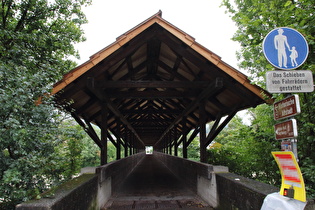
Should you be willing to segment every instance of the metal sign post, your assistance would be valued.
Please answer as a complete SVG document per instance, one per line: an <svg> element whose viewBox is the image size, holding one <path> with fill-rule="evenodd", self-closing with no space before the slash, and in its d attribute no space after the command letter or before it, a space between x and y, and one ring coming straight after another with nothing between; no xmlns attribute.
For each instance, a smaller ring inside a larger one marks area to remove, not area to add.
<svg viewBox="0 0 315 210"><path fill-rule="evenodd" d="M307 59L309 51L308 43L302 34L292 28L284 27L276 28L269 32L263 41L263 52L268 62L279 70L266 72L266 82L267 90L271 93L297 93L314 92L314 85L312 72L308 70L292 70L301 66ZM286 148L294 152L297 159L297 128L295 119L292 119L275 125L276 139L280 139L283 140L282 147L286 147L283 145L288 145ZM300 113L300 108L298 96L294 95L274 104L274 116L275 120L280 120L294 116ZM293 141L290 139L296 139Z"/></svg>
<svg viewBox="0 0 315 210"><path fill-rule="evenodd" d="M266 77L266 82L267 90L271 93L295 93L312 92L314 91L313 76L311 71L303 70L292 70L298 68L306 61L309 51L308 45L304 37L297 31L293 29L285 27L281 27L273 30L267 34L263 41L263 52L268 62L279 70L267 72ZM281 145L281 152L272 152L272 153L278 164L282 175L282 183L280 193L281 195L294 198L303 202L306 202L305 188L302 175L297 164L298 159L297 152L297 138L298 134L297 127L297 123L295 119L291 119L274 125L276 140L282 140ZM292 95L274 104L274 120L280 120L293 117L301 112L300 107L299 99L297 95Z"/></svg>

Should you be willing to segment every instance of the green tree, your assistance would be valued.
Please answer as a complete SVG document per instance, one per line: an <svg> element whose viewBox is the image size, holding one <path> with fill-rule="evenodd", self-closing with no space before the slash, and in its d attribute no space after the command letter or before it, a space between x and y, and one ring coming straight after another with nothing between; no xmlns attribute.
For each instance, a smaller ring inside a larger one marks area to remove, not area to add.
<svg viewBox="0 0 315 210"><path fill-rule="evenodd" d="M91 166L99 166L100 164L100 149L90 137L86 134L85 133L85 137L82 139L82 143L83 147L81 155L82 157L82 163L81 168Z"/></svg>
<svg viewBox="0 0 315 210"><path fill-rule="evenodd" d="M39 193L50 185L56 183L58 179L54 173L53 159L55 158L54 150L58 143L60 114L54 107L51 98L43 98L41 106L35 106L36 100L45 93L49 92L53 83L59 79L62 74L74 67L75 63L70 60L68 56L78 56L72 44L85 40L80 26L87 21L81 10L81 6L89 4L89 0L59 0L55 1L43 0L7 0L0 3L0 118L0 208L12 209L16 203L26 200Z"/></svg>
<svg viewBox="0 0 315 210"><path fill-rule="evenodd" d="M59 135L60 142L55 148L55 156L58 161L55 165L55 170L58 170L59 176L67 180L71 179L73 175L79 173L82 165L82 152L84 147L83 140L85 136L85 132L83 130L80 126L75 124L75 122L69 120L65 120L59 127L60 137Z"/></svg>
<svg viewBox="0 0 315 210"><path fill-rule="evenodd" d="M187 148L187 153L188 159L196 161L200 161L200 152L199 145L200 147L199 142L199 137L195 137L192 141Z"/></svg>
<svg viewBox="0 0 315 210"><path fill-rule="evenodd" d="M290 27L296 29L304 35L309 44L310 52L308 59L300 68L310 70L313 72L315 71L315 58L314 54L315 44L315 31L314 2L311 0L295 1L289 0L237 0L233 1L227 0L223 0L222 4L226 7L227 11L235 22L238 28L237 32L233 35L233 40L240 42L242 47L237 55L240 60L240 67L248 71L253 81L265 88L265 73L270 70L274 70L272 66L267 62L263 55L262 48L262 43L265 36L273 29L277 27ZM299 134L298 141L298 154L302 170L308 191L309 196L315 196L315 179L313 170L315 165L314 128L315 122L313 105L315 101L314 94L308 93L299 94L302 113L296 117L298 121L298 130ZM253 125L259 128L259 133L264 135L264 132L269 133L270 129L274 123L272 121L273 115L268 110L272 108L264 106L259 110L254 110L250 112L256 117ZM276 101L285 97L281 94L274 94ZM269 120L267 120L268 117L261 115L269 112Z"/></svg>
<svg viewBox="0 0 315 210"><path fill-rule="evenodd" d="M112 142L108 141L107 144L108 142L107 152L108 162L110 162L116 160L116 148L114 144Z"/></svg>
<svg viewBox="0 0 315 210"><path fill-rule="evenodd" d="M260 126L250 126L243 124L240 117L236 116L223 130L216 138L216 142L220 143L222 146L208 150L209 156L209 162L216 165L223 165L228 166L230 171L240 175L273 184L279 184L279 175L277 172L277 166L269 152L275 150L276 150L277 146L273 139L273 133L264 132L260 130Z"/></svg>

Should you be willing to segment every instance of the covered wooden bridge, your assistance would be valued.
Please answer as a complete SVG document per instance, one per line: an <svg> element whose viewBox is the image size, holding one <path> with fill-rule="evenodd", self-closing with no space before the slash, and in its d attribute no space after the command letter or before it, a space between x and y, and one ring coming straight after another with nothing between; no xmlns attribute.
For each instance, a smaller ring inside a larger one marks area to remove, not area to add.
<svg viewBox="0 0 315 210"><path fill-rule="evenodd" d="M110 140L115 146L117 150L117 159L120 159L121 148L124 148L125 156L133 154L147 146L153 146L155 151L161 151L177 155L177 148L181 144L183 148L183 157L187 158L187 148L194 137L198 134L200 135L200 158L202 162L206 161L206 148L217 135L238 111L264 103L270 95L258 86L252 85L246 76L221 60L219 56L197 43L194 38L162 18L162 11L159 12L117 38L115 42L91 56L90 60L74 69L65 75L62 80L55 84L52 92L56 97L57 102L61 105L67 104L67 108L74 118L78 122L101 149L101 164L107 163L107 141ZM97 136L91 124L97 125L101 130L101 137ZM206 123L215 121L209 133L206 132ZM194 129L193 134L187 140L187 134Z"/></svg>
<svg viewBox="0 0 315 210"><path fill-rule="evenodd" d="M224 209L229 209L228 205L243 209L259 209L265 195L274 189L227 172L227 168L187 160L187 148L197 134L200 139L200 162L207 162L206 148L239 110L257 106L270 100L270 94L259 87L251 84L246 76L222 61L220 57L196 42L194 38L163 19L161 10L159 12L117 38L115 42L90 57L90 60L67 73L62 80L55 84L52 92L58 104L66 108L100 148L101 152L101 165L93 175L83 175L55 193L53 198L18 205L16 209L175 209L182 208L189 209L202 208L209 209L220 206ZM107 164L107 141L112 141L116 148L118 160ZM154 154L150 156L144 154L145 146L154 146ZM183 148L183 158L176 157L179 145ZM97 125L101 130L101 136L97 135L92 125ZM213 122L210 130L206 130L206 123ZM125 158L121 159L120 155L124 151ZM193 130L188 139L186 135ZM67 186L75 186L70 190ZM202 206L198 205L205 200Z"/></svg>

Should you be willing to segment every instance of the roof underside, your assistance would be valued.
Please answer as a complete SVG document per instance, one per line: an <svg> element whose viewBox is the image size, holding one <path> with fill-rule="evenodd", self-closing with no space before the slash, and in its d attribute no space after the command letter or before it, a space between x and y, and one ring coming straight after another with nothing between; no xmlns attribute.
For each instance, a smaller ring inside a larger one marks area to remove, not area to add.
<svg viewBox="0 0 315 210"><path fill-rule="evenodd" d="M197 43L189 36L163 20L159 13L123 36L124 41L122 45L119 37L116 42L93 56L89 61L65 75L63 80L57 83L53 91L56 96L56 100L61 104L71 101L70 107L73 113L86 122L95 124L102 127L102 109L108 109L107 128L118 136L133 134L138 140L138 146L149 145L155 145L171 134L173 138L179 138L185 129L191 130L199 126L200 113L198 108L200 103L205 103L205 118L207 122L214 121L218 115L224 116L236 111L256 106L265 102L260 94L263 90L249 83L247 77L223 62L214 54ZM176 34L171 31L176 29ZM135 29L141 28L140 32Z"/></svg>

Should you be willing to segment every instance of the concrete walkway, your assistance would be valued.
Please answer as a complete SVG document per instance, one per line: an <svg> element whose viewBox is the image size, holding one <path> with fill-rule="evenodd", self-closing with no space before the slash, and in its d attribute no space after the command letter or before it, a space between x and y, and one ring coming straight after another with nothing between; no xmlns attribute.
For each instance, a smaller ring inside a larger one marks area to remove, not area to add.
<svg viewBox="0 0 315 210"><path fill-rule="evenodd" d="M115 193L113 195L106 204L103 209L213 209L192 191L186 188L184 184L179 181L163 163L156 159L151 155L147 155L127 178L120 189Z"/></svg>

